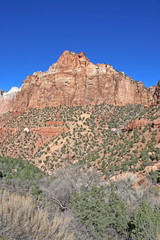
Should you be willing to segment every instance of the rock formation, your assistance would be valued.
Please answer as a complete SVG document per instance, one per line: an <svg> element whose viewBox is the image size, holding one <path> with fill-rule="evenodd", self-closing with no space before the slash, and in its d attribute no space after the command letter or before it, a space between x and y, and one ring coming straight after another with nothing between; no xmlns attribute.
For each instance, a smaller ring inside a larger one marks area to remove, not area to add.
<svg viewBox="0 0 160 240"><path fill-rule="evenodd" d="M31 128L31 131L37 133L42 136L48 136L46 137L56 136L62 133L67 131L68 129L65 127L39 127L35 128Z"/></svg>
<svg viewBox="0 0 160 240"><path fill-rule="evenodd" d="M140 127L144 128L145 127L149 124L153 127L151 128L158 129L159 129L160 125L160 118L158 118L154 120L153 121L148 119L142 118L141 119L137 119L130 123L126 129L125 128L121 130L124 131L131 131L135 129L136 128L140 128Z"/></svg>
<svg viewBox="0 0 160 240"><path fill-rule="evenodd" d="M7 92L0 90L0 116L1 116L11 110L13 103L14 99L16 95L20 90L18 87L12 87L10 91L8 92Z"/></svg>
<svg viewBox="0 0 160 240"><path fill-rule="evenodd" d="M142 82L136 82L131 78L123 73L116 70L110 65L106 64L99 64L95 65L88 60L84 53L77 54L73 52L65 51L60 57L56 63L51 66L46 72L37 72L25 79L20 92L16 94L13 104L12 111L25 111L29 108L40 108L57 106L62 105L73 106L80 105L104 103L118 105L124 105L128 103L134 103L146 105L156 104L158 101L160 84L156 86L146 89Z"/></svg>
<svg viewBox="0 0 160 240"><path fill-rule="evenodd" d="M154 102L158 104L160 104L160 79L159 81L156 88L154 95L155 102L154 100Z"/></svg>
<svg viewBox="0 0 160 240"><path fill-rule="evenodd" d="M4 91L0 89L0 99L2 97L5 92L6 91Z"/></svg>

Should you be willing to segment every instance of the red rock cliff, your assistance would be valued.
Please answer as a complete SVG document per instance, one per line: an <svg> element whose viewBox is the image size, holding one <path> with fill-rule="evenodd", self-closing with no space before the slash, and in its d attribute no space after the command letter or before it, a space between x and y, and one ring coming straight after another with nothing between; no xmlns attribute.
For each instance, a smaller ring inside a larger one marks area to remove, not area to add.
<svg viewBox="0 0 160 240"><path fill-rule="evenodd" d="M15 96L17 93L18 91L19 93L20 89L16 87L12 87L12 89L8 92L6 92L2 90L0 90L0 116L1 116L11 110L12 108Z"/></svg>
<svg viewBox="0 0 160 240"><path fill-rule="evenodd" d="M160 79L156 87L156 89L153 96L154 98L154 103L159 104L160 104Z"/></svg>
<svg viewBox="0 0 160 240"><path fill-rule="evenodd" d="M48 71L44 72L38 72L26 78L22 86L21 91L17 94L13 104L12 111L24 111L30 108L40 108L57 106L61 105L65 105L69 106L73 105L99 104L104 102L109 104L120 105L124 105L128 103L136 103L146 105L154 104L157 100L158 96L156 87L152 87L148 89L145 88L142 82L134 82L133 79L120 72L116 71L112 66L104 64L99 64L95 65L88 60L84 53L77 54L73 52L65 51L60 57L57 62L50 67Z"/></svg>

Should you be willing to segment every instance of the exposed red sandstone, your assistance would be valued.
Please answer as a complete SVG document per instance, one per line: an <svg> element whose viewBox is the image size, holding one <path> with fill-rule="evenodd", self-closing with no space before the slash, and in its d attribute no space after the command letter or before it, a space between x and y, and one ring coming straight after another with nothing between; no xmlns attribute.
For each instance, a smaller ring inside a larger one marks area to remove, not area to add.
<svg viewBox="0 0 160 240"><path fill-rule="evenodd" d="M65 127L38 127L36 128L31 128L31 131L35 132L42 136L45 136L50 137L55 136L67 131L68 129Z"/></svg>
<svg viewBox="0 0 160 240"><path fill-rule="evenodd" d="M133 130L136 128L143 127L143 128L148 125L151 121L147 119L141 118L143 119L137 119L130 123L127 128L128 131Z"/></svg>
<svg viewBox="0 0 160 240"><path fill-rule="evenodd" d="M14 117L19 115L23 113L23 111L18 111L20 112L16 111L18 112L11 112L9 115L9 116Z"/></svg>
<svg viewBox="0 0 160 240"><path fill-rule="evenodd" d="M60 114L58 113L56 113L56 118L59 118Z"/></svg>
<svg viewBox="0 0 160 240"><path fill-rule="evenodd" d="M153 96L155 100L154 101L155 103L160 104L160 79L156 87L156 89Z"/></svg>
<svg viewBox="0 0 160 240"><path fill-rule="evenodd" d="M18 131L18 129L16 128L0 127L0 135L1 133L0 143L1 145L1 143L6 141L6 138L9 132L10 136L12 136L12 137L16 135Z"/></svg>
<svg viewBox="0 0 160 240"><path fill-rule="evenodd" d="M9 112L12 107L13 103L13 99L7 98L0 98L0 117L4 114L8 112L8 110Z"/></svg>
<svg viewBox="0 0 160 240"><path fill-rule="evenodd" d="M45 125L48 126L52 125L52 126L56 125L59 126L63 125L63 121L49 121L45 122Z"/></svg>
<svg viewBox="0 0 160 240"><path fill-rule="evenodd" d="M140 118L142 119L137 119L130 123L126 129L128 131L135 130L133 129L141 127L143 128L147 126L149 124L151 124L152 127L156 129L159 129L160 123L160 118L157 119L152 121L148 119Z"/></svg>
<svg viewBox="0 0 160 240"><path fill-rule="evenodd" d="M57 106L62 105L73 106L80 105L104 103L118 105L124 105L128 103L134 103L146 105L156 104L159 100L160 86L160 80L157 86L151 87L148 89L145 88L142 82L134 82L133 79L121 72L115 70L111 65L103 64L99 64L95 65L88 60L84 53L77 54L73 52L65 51L60 57L57 62L50 67L48 71L44 72L38 72L26 78L19 93L17 93L16 98L13 104L12 111L25 111L29 108L40 108ZM0 112L2 112L1 108Z"/></svg>

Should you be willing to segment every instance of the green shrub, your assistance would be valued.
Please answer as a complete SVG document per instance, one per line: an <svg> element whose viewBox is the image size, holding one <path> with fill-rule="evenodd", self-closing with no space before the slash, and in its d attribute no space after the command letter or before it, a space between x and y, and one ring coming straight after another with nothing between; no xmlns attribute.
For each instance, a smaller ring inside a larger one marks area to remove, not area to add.
<svg viewBox="0 0 160 240"><path fill-rule="evenodd" d="M0 166L3 170L2 171L4 176L6 176L5 179L19 179L22 181L28 180L30 181L34 180L38 180L42 178L44 175L44 173L40 171L37 167L32 164L21 159L20 159L4 158L0 157Z"/></svg>
<svg viewBox="0 0 160 240"><path fill-rule="evenodd" d="M150 171L149 176L148 175L149 179L151 179L152 180L153 184L156 184L160 182L160 172L158 171Z"/></svg>
<svg viewBox="0 0 160 240"><path fill-rule="evenodd" d="M31 194L36 197L40 196L41 194L42 196L42 191L39 186L34 186L31 191Z"/></svg>
<svg viewBox="0 0 160 240"><path fill-rule="evenodd" d="M160 234L160 206L155 206L154 210L152 210L149 204L148 205L146 201L143 197L142 204L142 205L136 208L134 212L134 215L132 223L132 228L131 236L133 240L139 240L143 239L148 240L156 239L156 236L159 232Z"/></svg>
<svg viewBox="0 0 160 240"><path fill-rule="evenodd" d="M97 235L102 236L100 237L106 236L109 228L113 228L119 233L122 235L126 235L127 233L128 228L127 221L127 212L125 206L125 205L120 199L118 195L112 191L109 196L109 201L110 202L106 203L105 198L105 193L103 187L99 187L94 186L89 190L83 186L82 193L74 193L70 201L71 208L72 208L76 219L80 222L84 223L87 228L91 231L93 231L97 233Z"/></svg>
<svg viewBox="0 0 160 240"><path fill-rule="evenodd" d="M113 191L112 191L109 196L108 208L109 210L111 224L116 231L121 234L124 235L126 235L128 231L127 216L127 211L125 205L123 201L121 201L120 197Z"/></svg>
<svg viewBox="0 0 160 240"><path fill-rule="evenodd" d="M94 186L89 190L84 187L81 194L76 193L71 197L70 204L74 212L74 214L77 220L84 223L89 230L93 230L95 231L102 236L106 233L106 230L110 223L109 218L108 208L104 198L105 194L103 188L104 187L97 188L99 187Z"/></svg>

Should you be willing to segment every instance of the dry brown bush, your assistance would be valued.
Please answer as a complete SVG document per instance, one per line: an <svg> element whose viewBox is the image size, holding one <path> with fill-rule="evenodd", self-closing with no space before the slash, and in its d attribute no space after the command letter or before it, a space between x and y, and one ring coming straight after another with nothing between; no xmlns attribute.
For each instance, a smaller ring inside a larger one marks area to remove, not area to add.
<svg viewBox="0 0 160 240"><path fill-rule="evenodd" d="M94 168L93 171L87 171L82 169L78 166L71 166L64 168L60 168L56 170L55 171L53 175L49 178L45 177L39 181L39 186L43 193L44 194L56 204L60 207L61 210L67 209L68 207L70 197L75 191L80 192L81 186L85 186L89 188L94 185L102 185L103 181L100 179L100 175L99 175Z"/></svg>
<svg viewBox="0 0 160 240"><path fill-rule="evenodd" d="M6 192L0 192L0 234L11 237L13 239L42 240L73 240L74 238L72 234L68 233L69 226L70 220L69 218L63 218L59 216L55 216L53 222L51 223L48 218L48 214L45 210L37 209L31 197L29 196L23 197L25 196L20 196L16 194L11 194L5 191Z"/></svg>

